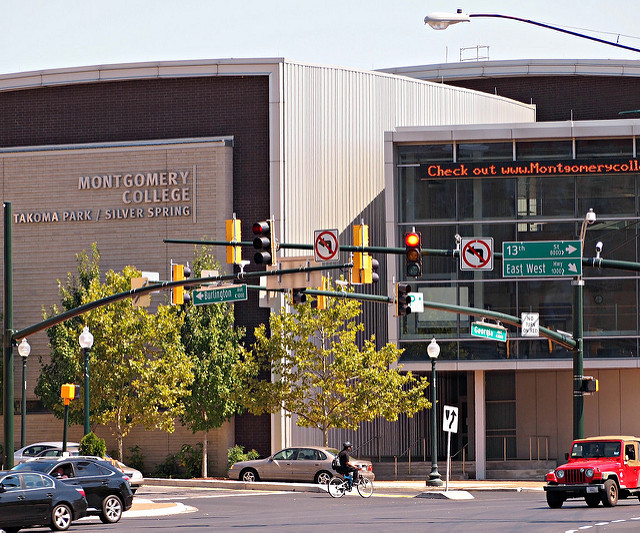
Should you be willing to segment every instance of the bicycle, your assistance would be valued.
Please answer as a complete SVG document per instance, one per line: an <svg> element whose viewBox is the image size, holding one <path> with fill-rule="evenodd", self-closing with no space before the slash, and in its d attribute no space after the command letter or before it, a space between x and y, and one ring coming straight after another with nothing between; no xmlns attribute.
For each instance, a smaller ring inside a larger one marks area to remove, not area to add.
<svg viewBox="0 0 640 533"><path fill-rule="evenodd" d="M327 489L329 494L334 498L341 498L347 491L351 492L353 487L353 474L346 474L343 479L336 477L332 478L328 483ZM360 496L364 498L369 498L373 493L373 482L367 478L360 476L358 481L355 485Z"/></svg>

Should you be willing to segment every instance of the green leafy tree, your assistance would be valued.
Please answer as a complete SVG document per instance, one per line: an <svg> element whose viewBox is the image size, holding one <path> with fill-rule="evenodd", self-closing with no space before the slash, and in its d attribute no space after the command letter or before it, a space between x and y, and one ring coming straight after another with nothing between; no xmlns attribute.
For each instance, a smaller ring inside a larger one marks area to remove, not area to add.
<svg viewBox="0 0 640 533"><path fill-rule="evenodd" d="M329 298L327 308L318 311L310 302L295 305L293 311L270 315L270 336L264 324L255 329L256 342L237 367L238 374L244 382L238 393L243 405L252 413L274 412L281 408L298 416L297 425L311 427L322 430L324 445L328 445L328 431L333 428L357 429L359 423L381 417L394 422L402 412L410 416L431 405L424 395L428 384L426 378L416 378L409 372L403 373L400 366L394 366L402 351L389 343L377 351L373 335L359 347L356 336L365 328L357 319L361 313L361 303L356 299ZM272 382L261 379L263 371L270 371L273 377Z"/></svg>
<svg viewBox="0 0 640 533"><path fill-rule="evenodd" d="M183 398L184 412L181 419L193 432L204 431L205 435L202 450L202 476L207 478L208 444L208 431L219 427L242 409L232 398L232 393L238 387L233 369L239 360L241 350L240 343L245 330L234 328L233 306L228 304L216 304L202 306L186 305L184 311L184 321L181 335L186 354L190 357L193 369L194 379L190 387L191 394ZM202 270L214 270L220 267L204 246L200 251L196 251L193 270L196 277L201 277Z"/></svg>
<svg viewBox="0 0 640 533"><path fill-rule="evenodd" d="M84 324L88 326L95 339L90 354L90 408L92 424L104 424L110 428L117 441L119 458L123 456L123 439L136 425L143 425L147 429L160 429L171 432L174 428L174 420L182 414L182 398L189 394L189 387L193 378L191 361L184 352L180 339L181 316L170 305L160 305L154 315L143 308L134 308L128 298L85 313L82 317L55 326L49 334L52 351L51 363L44 367L36 391L45 404L59 414L62 409L59 397L60 384L66 382L82 383L84 358L78 345L78 338ZM106 274L104 284L99 281L99 255L95 246L91 259L85 253L78 255L78 278L69 277L68 284L60 289L64 310L129 290L131 277L139 276L139 271L129 266L119 273L110 270ZM71 401L70 419L79 424L83 417L83 402Z"/></svg>

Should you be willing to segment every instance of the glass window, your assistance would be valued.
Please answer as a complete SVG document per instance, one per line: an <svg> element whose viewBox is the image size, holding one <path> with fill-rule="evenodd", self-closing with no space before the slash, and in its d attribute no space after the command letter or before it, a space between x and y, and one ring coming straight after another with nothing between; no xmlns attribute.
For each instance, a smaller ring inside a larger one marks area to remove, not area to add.
<svg viewBox="0 0 640 533"><path fill-rule="evenodd" d="M1 482L4 489L6 491L16 490L21 489L21 483L20 476L16 474L12 475L9 475L3 478Z"/></svg>
<svg viewBox="0 0 640 533"><path fill-rule="evenodd" d="M518 178L517 187L517 213L519 219L529 219L539 217L547 218L573 216L575 209L575 180L573 176L567 177L528 177ZM524 232L534 232L538 231L537 223L533 222L528 224L518 224L518 230Z"/></svg>
<svg viewBox="0 0 640 533"><path fill-rule="evenodd" d="M418 221L425 220L455 218L456 214L456 180L451 178L443 179L428 178L423 175L421 167L398 168L398 195L400 221Z"/></svg>
<svg viewBox="0 0 640 533"><path fill-rule="evenodd" d="M275 454L273 457L274 460L294 460L297 452L297 449L285 449Z"/></svg>
<svg viewBox="0 0 640 533"><path fill-rule="evenodd" d="M434 145L402 145L398 146L398 164L426 163L427 162L453 162L453 144L436 144Z"/></svg>
<svg viewBox="0 0 640 533"><path fill-rule="evenodd" d="M516 160L557 160L572 159L573 155L572 140L548 140L546 141L516 141Z"/></svg>
<svg viewBox="0 0 640 533"><path fill-rule="evenodd" d="M25 473L23 475L23 479L26 489L44 488L46 486L42 475L34 473Z"/></svg>
<svg viewBox="0 0 640 533"><path fill-rule="evenodd" d="M592 207L598 216L618 216L623 214L634 215L636 210L636 204L635 175L617 175L615 176L589 176L577 178L577 186L578 212L584 214Z"/></svg>
<svg viewBox="0 0 640 533"><path fill-rule="evenodd" d="M515 211L515 203L513 199L515 195L516 180L512 178L490 178L488 179L468 179L458 180L459 206L459 220L472 219L513 218Z"/></svg>
<svg viewBox="0 0 640 533"><path fill-rule="evenodd" d="M487 143L479 142L477 143L461 143L457 145L457 162L467 162L471 161L475 162L486 161L513 161L513 142L505 142Z"/></svg>
<svg viewBox="0 0 640 533"><path fill-rule="evenodd" d="M630 138L608 138L606 139L576 139L576 159L584 159L594 157L625 157L633 155L633 140Z"/></svg>
<svg viewBox="0 0 640 533"><path fill-rule="evenodd" d="M76 463L77 475L82 477L95 476L100 476L101 472L95 464L91 462L86 461Z"/></svg>

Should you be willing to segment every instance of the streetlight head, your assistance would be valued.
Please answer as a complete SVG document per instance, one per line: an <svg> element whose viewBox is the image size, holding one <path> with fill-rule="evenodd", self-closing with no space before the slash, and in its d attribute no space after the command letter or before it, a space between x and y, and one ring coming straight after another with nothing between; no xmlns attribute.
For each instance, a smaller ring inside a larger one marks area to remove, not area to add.
<svg viewBox="0 0 640 533"><path fill-rule="evenodd" d="M26 359L29 356L31 347L30 346L26 338L23 338L18 346L18 352L20 356Z"/></svg>
<svg viewBox="0 0 640 533"><path fill-rule="evenodd" d="M463 14L461 9L458 9L456 13L435 12L429 14L425 17L424 22L436 30L443 30L449 27L450 25L462 22L469 22L470 18L469 15Z"/></svg>
<svg viewBox="0 0 640 533"><path fill-rule="evenodd" d="M79 343L82 349L89 349L92 347L94 339L93 335L90 332L88 326L85 326L82 333L79 337Z"/></svg>
<svg viewBox="0 0 640 533"><path fill-rule="evenodd" d="M586 214L585 219L588 224L593 224L596 220L596 215L593 209L594 208L589 208L588 212Z"/></svg>
<svg viewBox="0 0 640 533"><path fill-rule="evenodd" d="M437 359L440 353L440 347L436 341L433 337L430 343L427 348L428 356L433 360Z"/></svg>

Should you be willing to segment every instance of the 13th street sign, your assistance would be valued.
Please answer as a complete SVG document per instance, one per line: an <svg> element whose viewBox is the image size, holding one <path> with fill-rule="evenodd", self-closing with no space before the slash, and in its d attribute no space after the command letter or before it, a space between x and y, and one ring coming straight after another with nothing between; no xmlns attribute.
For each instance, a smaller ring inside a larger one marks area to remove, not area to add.
<svg viewBox="0 0 640 533"><path fill-rule="evenodd" d="M193 299L194 305L207 305L212 304L247 300L247 287L244 283L239 285L229 285L212 288L202 289L193 291Z"/></svg>
<svg viewBox="0 0 640 533"><path fill-rule="evenodd" d="M578 276L582 275L582 260L581 241L532 241L530 242L503 242L503 277L557 277Z"/></svg>

